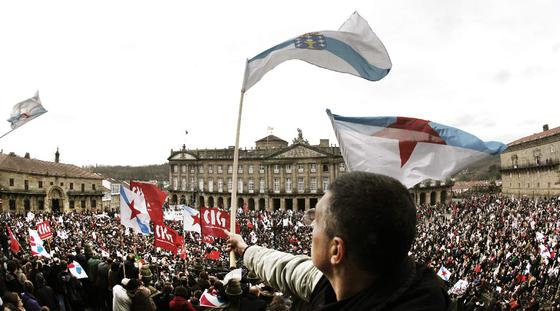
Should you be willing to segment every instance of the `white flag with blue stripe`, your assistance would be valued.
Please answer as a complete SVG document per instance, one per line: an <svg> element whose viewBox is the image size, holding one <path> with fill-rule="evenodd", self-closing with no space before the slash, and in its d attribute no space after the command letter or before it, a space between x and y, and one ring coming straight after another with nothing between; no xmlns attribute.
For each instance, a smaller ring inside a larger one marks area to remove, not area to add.
<svg viewBox="0 0 560 311"><path fill-rule="evenodd" d="M15 105L12 110L10 117L7 121L11 123L11 128L15 129L21 126L39 116L47 112L47 110L41 105L38 90L35 95L31 98L25 100Z"/></svg>
<svg viewBox="0 0 560 311"><path fill-rule="evenodd" d="M386 76L390 70L392 65L388 54L383 44L371 29L366 21L356 12L336 31L323 31L307 33L279 44L259 54L247 61L243 90L246 91L259 81L266 73L285 61L293 59L299 59L323 68L343 73L347 73L373 81L379 80Z"/></svg>
<svg viewBox="0 0 560 311"><path fill-rule="evenodd" d="M136 233L149 234L151 233L150 226L150 217L147 211L145 199L139 195L127 189L121 185L120 190L120 221L122 225L128 228L132 228Z"/></svg>
<svg viewBox="0 0 560 311"><path fill-rule="evenodd" d="M381 174L393 177L409 188L426 179L443 180L477 161L489 156L498 154L506 149L506 145L497 141L485 142L473 135L456 128L421 119L402 117L345 117L333 114L327 110L333 126L342 154L347 166L350 171L363 171Z"/></svg>

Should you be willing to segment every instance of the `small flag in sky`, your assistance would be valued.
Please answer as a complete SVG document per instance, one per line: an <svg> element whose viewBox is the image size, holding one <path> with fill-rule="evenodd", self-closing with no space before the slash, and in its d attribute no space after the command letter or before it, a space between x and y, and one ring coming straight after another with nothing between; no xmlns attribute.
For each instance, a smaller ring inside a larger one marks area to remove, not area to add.
<svg viewBox="0 0 560 311"><path fill-rule="evenodd" d="M41 256L49 258L51 257L44 247L43 242L39 236L38 231L29 229L29 239L31 251L32 256Z"/></svg>
<svg viewBox="0 0 560 311"><path fill-rule="evenodd" d="M246 91L259 81L266 73L285 61L293 59L298 59L326 69L344 73L348 73L372 81L380 80L388 74L392 65L388 54L383 44L371 29L366 21L355 11L348 20L336 31L323 31L307 33L279 44L259 54L247 61L244 83L243 88Z"/></svg>
<svg viewBox="0 0 560 311"><path fill-rule="evenodd" d="M13 234L9 226L7 224L6 226L7 230L10 240L10 248L13 253L17 254L20 250L20 245L19 243Z"/></svg>
<svg viewBox="0 0 560 311"><path fill-rule="evenodd" d="M437 275L445 281L448 282L452 273L448 270L442 265L439 270L438 269Z"/></svg>
<svg viewBox="0 0 560 311"><path fill-rule="evenodd" d="M37 91L34 97L25 100L17 104L13 107L11 115L8 120L11 124L11 128L15 129L21 126L39 116L47 112L41 104L39 96L39 92Z"/></svg>
<svg viewBox="0 0 560 311"><path fill-rule="evenodd" d="M67 266L71 274L78 279L88 278L86 271L84 270L78 262L74 261L73 260L71 264L70 262Z"/></svg>
<svg viewBox="0 0 560 311"><path fill-rule="evenodd" d="M442 180L463 169L469 165L484 158L501 153L507 147L501 142L485 142L473 135L456 128L425 120L405 117L345 117L333 114L328 110L326 111L330 118L345 161L350 171L361 171L372 172L393 177L409 188L426 179Z"/></svg>
<svg viewBox="0 0 560 311"><path fill-rule="evenodd" d="M132 228L135 232L145 234L150 234L150 230L149 226L150 218L146 208L145 201L137 194L127 189L121 185L120 190L120 221L122 225L128 228Z"/></svg>

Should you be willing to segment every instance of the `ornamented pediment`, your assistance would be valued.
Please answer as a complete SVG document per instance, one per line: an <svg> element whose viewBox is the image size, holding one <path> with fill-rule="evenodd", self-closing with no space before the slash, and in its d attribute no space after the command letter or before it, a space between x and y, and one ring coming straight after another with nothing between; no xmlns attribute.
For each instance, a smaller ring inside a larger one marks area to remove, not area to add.
<svg viewBox="0 0 560 311"><path fill-rule="evenodd" d="M322 153L303 146L298 146L294 148L293 148L282 153L276 155L271 158L277 159L296 158L309 158L326 157L326 155Z"/></svg>
<svg viewBox="0 0 560 311"><path fill-rule="evenodd" d="M186 152L180 152L176 154L169 160L196 160L196 158L192 155Z"/></svg>

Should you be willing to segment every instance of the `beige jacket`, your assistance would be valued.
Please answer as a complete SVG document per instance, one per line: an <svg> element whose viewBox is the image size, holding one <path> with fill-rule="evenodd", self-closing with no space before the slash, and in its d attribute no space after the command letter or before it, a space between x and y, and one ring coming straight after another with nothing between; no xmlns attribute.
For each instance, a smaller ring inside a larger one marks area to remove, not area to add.
<svg viewBox="0 0 560 311"><path fill-rule="evenodd" d="M259 278L267 282L274 288L286 293L297 296L303 300L308 302L315 286L323 275L313 264L310 257L302 255L294 255L262 247L254 245L246 249L243 259L244 265L250 270L254 271Z"/></svg>

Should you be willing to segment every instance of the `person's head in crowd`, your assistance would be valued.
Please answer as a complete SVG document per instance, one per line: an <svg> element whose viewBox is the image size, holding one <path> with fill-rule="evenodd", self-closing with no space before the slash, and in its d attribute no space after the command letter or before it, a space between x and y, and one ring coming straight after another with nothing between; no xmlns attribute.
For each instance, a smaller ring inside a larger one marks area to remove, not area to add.
<svg viewBox="0 0 560 311"><path fill-rule="evenodd" d="M148 264L141 266L140 273L142 282L147 286L151 285L152 279L152 273Z"/></svg>
<svg viewBox="0 0 560 311"><path fill-rule="evenodd" d="M356 276L376 277L386 273L391 273L392 268L399 266L407 256L415 238L416 216L416 207L407 189L398 181L393 178L378 174L362 172L350 172L339 177L334 181L317 205L313 227L312 242L312 257L314 265L330 279L337 275L346 278L350 275L340 275L340 271L353 271Z"/></svg>
<svg viewBox="0 0 560 311"><path fill-rule="evenodd" d="M33 294L34 292L34 286L32 282L28 280L27 279L24 283L24 291L28 293Z"/></svg>
<svg viewBox="0 0 560 311"><path fill-rule="evenodd" d="M14 292L6 292L3 297L4 307L7 307L12 308L8 310L19 310L23 309L23 302L18 294Z"/></svg>
<svg viewBox="0 0 560 311"><path fill-rule="evenodd" d="M185 287L181 286L179 286L174 289L174 296L176 296L181 297L185 299L189 299L190 298L188 292L188 291Z"/></svg>
<svg viewBox="0 0 560 311"><path fill-rule="evenodd" d="M13 260L9 260L7 263L7 271L11 273L13 273L18 269L19 265L17 261Z"/></svg>

